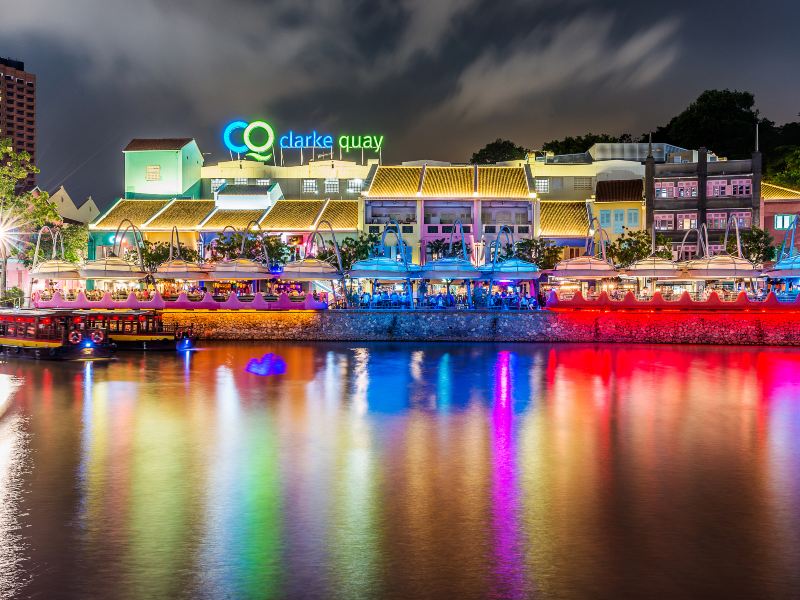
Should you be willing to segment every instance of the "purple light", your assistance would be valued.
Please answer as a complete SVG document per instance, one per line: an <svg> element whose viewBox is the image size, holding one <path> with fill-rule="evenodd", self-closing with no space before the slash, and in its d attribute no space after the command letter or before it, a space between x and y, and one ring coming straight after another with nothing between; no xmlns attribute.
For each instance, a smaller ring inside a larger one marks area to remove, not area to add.
<svg viewBox="0 0 800 600"><path fill-rule="evenodd" d="M265 376L280 375L285 373L287 367L285 361L279 356L272 353L268 353L259 359L251 359L248 363L245 369L247 372L261 376Z"/></svg>

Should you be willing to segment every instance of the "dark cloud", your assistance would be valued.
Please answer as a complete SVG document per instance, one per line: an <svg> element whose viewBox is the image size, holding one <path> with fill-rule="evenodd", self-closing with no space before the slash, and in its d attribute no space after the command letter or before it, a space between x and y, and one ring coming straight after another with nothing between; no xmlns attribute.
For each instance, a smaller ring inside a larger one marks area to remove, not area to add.
<svg viewBox="0 0 800 600"><path fill-rule="evenodd" d="M291 127L379 131L387 135L385 161L421 158L464 160L487 140L504 135L532 148L551 138L590 130L639 133L662 123L708 87L727 87L752 90L763 113L779 122L794 118L799 109L800 79L793 77L800 54L793 26L800 16L797 2L691 2L680 0L668 3L513 0L273 0L180 0L167 3L154 0L74 0L68 3L28 0L0 22L0 54L18 56L39 77L38 104L41 182L50 189L64 182L77 198L91 193L102 206L124 191L121 148L131 136L195 136L211 161L225 157L218 137L225 122L235 116L266 116L282 130Z"/></svg>

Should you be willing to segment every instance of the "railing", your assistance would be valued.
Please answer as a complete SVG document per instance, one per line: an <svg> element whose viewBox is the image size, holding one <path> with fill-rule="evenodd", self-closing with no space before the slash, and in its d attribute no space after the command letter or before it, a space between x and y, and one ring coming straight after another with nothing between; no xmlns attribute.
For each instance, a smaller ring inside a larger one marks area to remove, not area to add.
<svg viewBox="0 0 800 600"><path fill-rule="evenodd" d="M41 299L37 296L32 300L36 308L57 308L77 310L110 309L133 310L137 309L176 310L191 310L195 309L212 310L220 309L227 310L321 310L329 308L326 301L316 299L311 295L291 297L284 293L276 297L265 296L260 293L253 295L250 300L232 294L223 301L217 300L208 292L200 300L191 300L184 291L174 299L165 299L157 291L150 300L141 300L132 293L123 301L114 300L109 292L105 293L100 300L89 300L82 291L73 302L65 299L57 291L50 300Z"/></svg>
<svg viewBox="0 0 800 600"><path fill-rule="evenodd" d="M773 291L762 299L750 297L745 291L721 297L715 290L704 298L697 298L685 291L674 299L668 299L659 292L646 299L637 298L630 290L622 299L613 299L605 290L595 297L587 298L578 290L569 298L552 290L547 297L546 308L553 311L598 310L646 311L667 310L734 311L738 312L759 311L795 312L800 311L800 296L792 301L781 301Z"/></svg>

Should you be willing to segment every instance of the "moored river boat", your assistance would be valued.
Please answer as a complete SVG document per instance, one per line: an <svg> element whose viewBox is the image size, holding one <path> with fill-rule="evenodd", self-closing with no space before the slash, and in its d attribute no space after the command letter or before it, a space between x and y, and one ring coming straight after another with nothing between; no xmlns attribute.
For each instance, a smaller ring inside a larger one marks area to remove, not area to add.
<svg viewBox="0 0 800 600"><path fill-rule="evenodd" d="M114 348L110 342L106 330L101 327L90 329L88 325L88 316L78 311L50 310L22 310L0 309L0 351L7 357L29 358L47 360L106 360L112 357Z"/></svg>
<svg viewBox="0 0 800 600"><path fill-rule="evenodd" d="M107 331L112 343L120 350L152 350L183 351L195 349L198 337L196 328L192 325L188 326L180 326L164 325L161 311L149 310L92 310L81 312L87 316L89 329Z"/></svg>

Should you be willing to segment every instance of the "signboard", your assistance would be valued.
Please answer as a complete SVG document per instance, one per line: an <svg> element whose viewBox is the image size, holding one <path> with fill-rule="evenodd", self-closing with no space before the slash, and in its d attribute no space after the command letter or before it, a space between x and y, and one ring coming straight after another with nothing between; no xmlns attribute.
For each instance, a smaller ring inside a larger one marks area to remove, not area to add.
<svg viewBox="0 0 800 600"><path fill-rule="evenodd" d="M258 161L266 161L272 158L276 137L274 130L270 124L262 119L248 123L244 121L234 121L228 124L223 133L223 142L230 151L237 154L243 154ZM276 139L280 149L310 149L315 148L331 150L336 147L345 152L356 150L370 150L377 153L381 151L384 139L383 135L364 134L358 135L343 134L338 136L328 133L319 133L315 130L305 134L290 130ZM241 142L236 141L240 136Z"/></svg>

